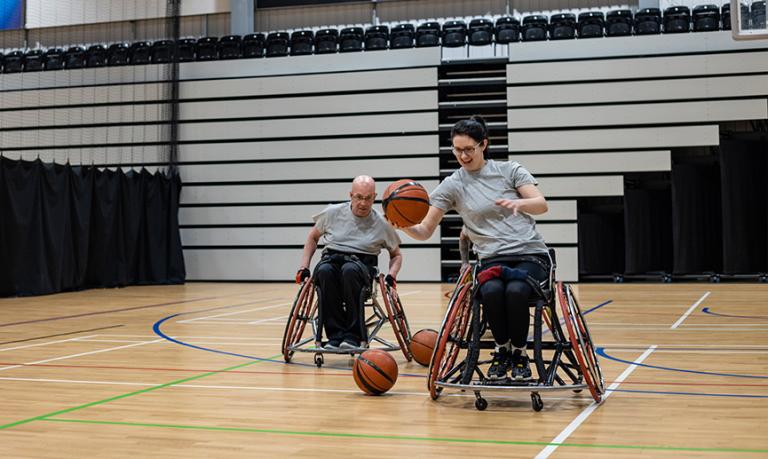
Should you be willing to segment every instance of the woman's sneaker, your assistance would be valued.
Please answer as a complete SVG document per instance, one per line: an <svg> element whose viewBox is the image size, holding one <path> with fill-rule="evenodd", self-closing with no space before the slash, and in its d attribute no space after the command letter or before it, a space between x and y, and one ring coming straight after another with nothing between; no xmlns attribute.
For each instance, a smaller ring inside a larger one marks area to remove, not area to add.
<svg viewBox="0 0 768 459"><path fill-rule="evenodd" d="M506 378L509 370L510 360L510 352L505 348L500 348L493 353L492 354L493 358L487 373L487 378L491 380L500 380Z"/></svg>
<svg viewBox="0 0 768 459"><path fill-rule="evenodd" d="M532 373L529 364L529 359L526 353L517 350L510 356L511 366L511 376L514 381L526 381L532 379Z"/></svg>

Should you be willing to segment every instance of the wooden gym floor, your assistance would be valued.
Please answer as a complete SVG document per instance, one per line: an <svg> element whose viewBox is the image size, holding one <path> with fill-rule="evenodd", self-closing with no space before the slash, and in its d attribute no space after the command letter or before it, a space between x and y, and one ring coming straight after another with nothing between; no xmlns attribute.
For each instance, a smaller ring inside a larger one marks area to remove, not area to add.
<svg viewBox="0 0 768 459"><path fill-rule="evenodd" d="M297 354L292 365L283 364L279 345L296 286L291 284L191 284L180 286L95 290L38 297L0 299L0 458L161 457L165 458L214 457L496 457L611 458L620 457L691 458L768 457L768 286L757 284L583 284L576 287L597 347L602 349L601 363L610 395L597 407L585 392L544 392L544 411L533 412L528 393L486 394L490 405L484 413L474 409L474 395L447 391L436 403L427 397L425 368L396 354L401 375L391 392L381 397L364 396L356 387L350 373L351 360L344 356L326 356L326 366L317 370L310 354ZM451 285L402 283L399 289L412 330L439 327Z"/></svg>

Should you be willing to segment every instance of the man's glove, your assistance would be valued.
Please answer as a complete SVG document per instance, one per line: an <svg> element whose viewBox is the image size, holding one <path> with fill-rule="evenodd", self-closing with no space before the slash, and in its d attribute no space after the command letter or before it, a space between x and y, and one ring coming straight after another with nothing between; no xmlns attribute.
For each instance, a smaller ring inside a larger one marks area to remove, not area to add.
<svg viewBox="0 0 768 459"><path fill-rule="evenodd" d="M303 282L312 275L308 268L301 268L297 271L296 275L295 280L297 284L301 284Z"/></svg>
<svg viewBox="0 0 768 459"><path fill-rule="evenodd" d="M396 281L395 277L390 274L388 274L385 278L385 284L392 288L396 288Z"/></svg>

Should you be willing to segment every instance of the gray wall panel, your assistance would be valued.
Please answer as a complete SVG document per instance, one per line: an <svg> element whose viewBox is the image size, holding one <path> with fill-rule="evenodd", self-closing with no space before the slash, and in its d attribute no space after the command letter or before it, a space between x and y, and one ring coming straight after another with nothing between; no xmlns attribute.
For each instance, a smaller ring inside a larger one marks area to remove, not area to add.
<svg viewBox="0 0 768 459"><path fill-rule="evenodd" d="M573 200L572 201L566 200L556 200L558 201L548 200L548 211L547 213L535 216L536 221L561 220L576 220L577 216L577 201Z"/></svg>
<svg viewBox="0 0 768 459"><path fill-rule="evenodd" d="M536 226L537 230L548 244L573 244L577 243L577 223L552 223L540 222Z"/></svg>
<svg viewBox="0 0 768 459"><path fill-rule="evenodd" d="M567 197L590 196L616 196L623 195L623 176L574 176L572 177L547 177L539 178L539 188L545 197Z"/></svg>
<svg viewBox="0 0 768 459"><path fill-rule="evenodd" d="M181 229L182 244L186 247L191 246L226 246L249 245L255 246L259 245L303 245L307 238L310 227L258 227L256 228L185 228ZM407 236L403 232L398 232L403 243L419 245L440 243L440 232L436 231L431 238L425 241L418 241ZM555 238L564 239L570 237L569 229L564 228L550 228L548 234ZM575 242L575 223L573 240L560 242ZM325 243L321 238L321 245Z"/></svg>
<svg viewBox="0 0 768 459"><path fill-rule="evenodd" d="M509 158L519 162L534 174L570 174L604 172L671 171L671 157L669 151L630 151L628 152L575 153L567 154L513 154Z"/></svg>

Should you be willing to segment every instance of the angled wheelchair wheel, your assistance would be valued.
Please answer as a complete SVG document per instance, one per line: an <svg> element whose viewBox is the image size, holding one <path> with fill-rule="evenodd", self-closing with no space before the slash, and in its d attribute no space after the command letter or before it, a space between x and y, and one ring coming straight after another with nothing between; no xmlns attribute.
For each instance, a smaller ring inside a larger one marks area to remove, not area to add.
<svg viewBox="0 0 768 459"><path fill-rule="evenodd" d="M312 319L314 294L314 286L311 279L307 279L301 286L294 301L285 329L282 342L282 351L285 362L290 362L294 352L289 349L299 342L303 334L307 322Z"/></svg>
<svg viewBox="0 0 768 459"><path fill-rule="evenodd" d="M472 285L470 271L465 270L460 277L449 303L444 320L437 338L437 342L430 363L427 383L430 395L434 401L438 398L442 389L436 385L436 381L445 381L452 377L458 380L461 376L460 370L455 365L462 348L467 349L465 344L468 332L471 313L471 291Z"/></svg>
<svg viewBox="0 0 768 459"><path fill-rule="evenodd" d="M388 286L383 275L379 275L378 281L388 319L392 327L402 353L409 362L413 359L410 349L411 333L400 299L395 289Z"/></svg>
<svg viewBox="0 0 768 459"><path fill-rule="evenodd" d="M598 403L602 400L605 390L604 381L590 334L577 300L570 286L558 281L557 286L558 298L574 354L578 362L584 380L594 400Z"/></svg>

